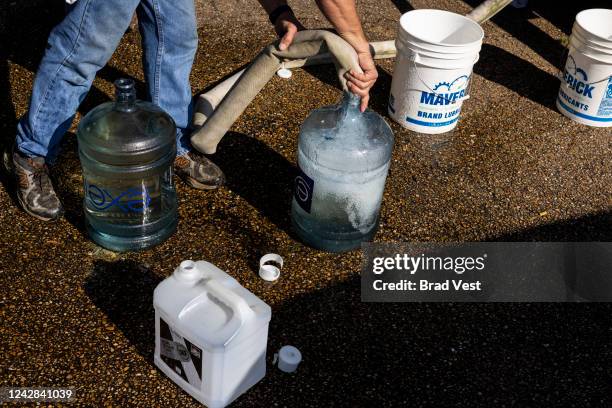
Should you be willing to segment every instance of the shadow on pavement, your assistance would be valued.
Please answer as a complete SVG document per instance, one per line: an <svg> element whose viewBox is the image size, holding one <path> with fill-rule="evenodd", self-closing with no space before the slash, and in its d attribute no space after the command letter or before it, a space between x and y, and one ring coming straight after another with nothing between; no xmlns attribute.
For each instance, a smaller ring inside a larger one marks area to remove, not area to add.
<svg viewBox="0 0 612 408"><path fill-rule="evenodd" d="M91 300L125 336L144 358L153 365L155 330L155 324L153 302L153 291L162 279L157 276L146 266L130 260L123 260L112 262L97 260L94 264L93 270L84 283L84 289L87 295Z"/></svg>
<svg viewBox="0 0 612 408"><path fill-rule="evenodd" d="M55 190L63 205L65 211L64 218L77 229L82 236L87 237L84 213L83 212L83 188L82 171L78 154L78 147L76 135L72 132L68 132L62 141L57 165L53 166L51 174Z"/></svg>
<svg viewBox="0 0 612 408"><path fill-rule="evenodd" d="M237 400L234 406L274 405L291 406L329 406L398 406L409 403L420 406L441 401L470 401L471 406L483 406L512 401L519 405L551 405L551 401L572 405L584 402L584 395L589 395L590 401L600 403L610 398L605 362L612 350L610 341L602 341L608 328L612 304L516 303L512 304L384 303L361 303L360 278L356 275L348 280L292 299L274 307L269 334L267 376L245 395ZM145 265L127 260L114 262L97 261L84 286L85 292L148 362L153 366L154 330L153 290L161 279ZM611 212L524 230L520 234L495 237L495 241L554 239L573 240L611 240ZM272 354L285 344L297 345L304 357L297 373L288 376L271 365Z"/></svg>
<svg viewBox="0 0 612 408"><path fill-rule="evenodd" d="M12 100L10 83L9 78L9 71L8 62L3 50L0 49L0 156L3 161L10 159L10 151L14 137L17 124L16 115ZM18 203L13 186L13 184L5 169L4 163L0 162L0 181L9 195L15 206ZM4 42L1 38L0 42Z"/></svg>
<svg viewBox="0 0 612 408"><path fill-rule="evenodd" d="M531 6L523 9L517 9L511 6L508 6L490 20L522 43L533 50L552 65L556 67L560 65L563 52L563 47L561 43L528 20L536 16L532 13ZM564 18L573 22L575 15L571 10L567 10L563 7L551 4L547 7L554 7L562 10ZM481 3L481 0L463 0L471 6L475 7ZM533 0L529 3L538 3Z"/></svg>
<svg viewBox="0 0 612 408"><path fill-rule="evenodd" d="M601 212L574 219L565 220L543 225L533 228L522 230L491 238L490 241L507 242L528 242L532 241L553 242L589 242L596 241L605 242L612 241L612 212Z"/></svg>
<svg viewBox="0 0 612 408"><path fill-rule="evenodd" d="M515 92L522 96L542 105L552 110L556 110L555 103L556 93L550 91L559 87L559 80L554 76L523 59L501 48L488 44L483 44L480 54L480 60L474 67L474 72Z"/></svg>
<svg viewBox="0 0 612 408"><path fill-rule="evenodd" d="M378 78L370 93L369 107L382 116L387 116L388 95L390 94L392 75L377 64ZM302 68L308 73L322 82L337 89L341 90L341 88L335 68L332 64L328 64L324 65L310 66ZM338 97L338 102L340 101L340 97Z"/></svg>
<svg viewBox="0 0 612 408"><path fill-rule="evenodd" d="M268 367L268 376L252 392L251 399L265 401L271 405L301 406L300 401L306 399L310 406L441 406L444 400L450 406L496 406L503 401L511 405L540 406L584 404L583 398L587 394L594 405L610 399L605 356L612 352L610 344L600 334L609 327L607 316L612 310L611 304L508 304L360 303L359 277L349 281L297 298L274 309L270 331L268 352L273 353L286 343L296 346L302 351L303 361L295 375L286 375L272 367Z"/></svg>
<svg viewBox="0 0 612 408"><path fill-rule="evenodd" d="M391 1L395 6L398 10L399 12L403 14L414 9L414 7L410 4L408 0L391 0Z"/></svg>
<svg viewBox="0 0 612 408"><path fill-rule="evenodd" d="M568 2L561 5L558 1L552 0L531 0L526 11L527 16L539 16L545 19L569 36L577 13L583 10L594 8L610 8L610 4L609 0L589 0L578 2Z"/></svg>
<svg viewBox="0 0 612 408"><path fill-rule="evenodd" d="M239 195L260 211L262 215L268 218L279 228L291 234L291 227L289 215L296 171L295 167L281 155L261 141L243 134L231 131L224 136L215 155L209 156L212 161L221 167L227 178L226 182L227 188Z"/></svg>

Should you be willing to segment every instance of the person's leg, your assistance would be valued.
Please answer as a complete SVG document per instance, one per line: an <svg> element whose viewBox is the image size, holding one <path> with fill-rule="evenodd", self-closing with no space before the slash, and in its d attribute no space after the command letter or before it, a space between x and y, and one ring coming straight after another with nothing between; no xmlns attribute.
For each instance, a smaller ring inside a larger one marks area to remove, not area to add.
<svg viewBox="0 0 612 408"><path fill-rule="evenodd" d="M76 111L91 86L97 71L105 65L117 46L123 34L128 27L139 0L79 0L70 9L63 21L53 29L49 37L46 51L39 66L34 83L29 109L18 125L16 143L17 151L28 157L45 157L47 162L53 162L58 152L58 144L72 122Z"/></svg>
<svg viewBox="0 0 612 408"><path fill-rule="evenodd" d="M41 62L35 79L28 112L18 122L15 149L5 157L5 165L11 172L17 187L16 195L20 204L27 213L42 220L57 220L63 213L62 205L53 188L45 162L53 162L57 156L59 143L73 120L76 110L90 88L97 71L106 64L128 26L139 0L80 0L70 9L62 22L53 29L49 37L46 51Z"/></svg>
<svg viewBox="0 0 612 408"><path fill-rule="evenodd" d="M194 0L143 0L137 11L144 52L143 65L151 101L159 106L172 116L178 128L177 141L177 155L184 155L190 149L187 134L189 130L192 108L192 93L189 78L195 55L197 49L198 39Z"/></svg>
<svg viewBox="0 0 612 408"><path fill-rule="evenodd" d="M159 106L172 116L177 126L177 158L174 166L177 175L192 187L200 189L213 189L223 185L225 178L223 172L207 158L191 153L189 138L193 99L189 78L198 44L198 39L194 0L143 0L137 11L143 43L144 54L143 63L151 101Z"/></svg>

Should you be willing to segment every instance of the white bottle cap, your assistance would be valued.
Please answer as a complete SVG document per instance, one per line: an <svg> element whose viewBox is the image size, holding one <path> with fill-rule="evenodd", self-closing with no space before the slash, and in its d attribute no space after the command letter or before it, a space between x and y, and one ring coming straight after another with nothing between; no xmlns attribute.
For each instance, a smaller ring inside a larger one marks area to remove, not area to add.
<svg viewBox="0 0 612 408"><path fill-rule="evenodd" d="M187 283L193 283L199 280L203 276L199 270L196 266L195 262L191 260L186 260L181 262L181 263L174 273L175 277L180 281Z"/></svg>
<svg viewBox="0 0 612 408"><path fill-rule="evenodd" d="M262 279L268 281L274 281L278 279L280 275L280 269L274 265L268 264L266 263L271 262L275 262L279 264L281 269L283 266L283 258L277 254L272 253L264 255L260 260L259 275Z"/></svg>
<svg viewBox="0 0 612 408"><path fill-rule="evenodd" d="M278 76L284 79L288 79L291 78L292 74L292 72L290 69L284 68L280 68L276 73Z"/></svg>
<svg viewBox="0 0 612 408"><path fill-rule="evenodd" d="M281 371L289 373L296 371L300 362L301 362L302 358L301 352L295 347L290 345L287 345L282 347L279 351L278 356L278 367Z"/></svg>

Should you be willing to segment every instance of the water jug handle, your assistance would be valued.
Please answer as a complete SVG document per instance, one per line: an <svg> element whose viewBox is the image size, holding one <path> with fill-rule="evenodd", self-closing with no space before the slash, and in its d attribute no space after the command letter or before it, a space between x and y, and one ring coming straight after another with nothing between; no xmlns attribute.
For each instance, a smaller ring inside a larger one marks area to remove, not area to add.
<svg viewBox="0 0 612 408"><path fill-rule="evenodd" d="M230 307L236 314L238 314L243 321L251 317L254 313L246 301L221 283L215 280L211 280L206 283L206 286L210 294L217 298L223 303Z"/></svg>

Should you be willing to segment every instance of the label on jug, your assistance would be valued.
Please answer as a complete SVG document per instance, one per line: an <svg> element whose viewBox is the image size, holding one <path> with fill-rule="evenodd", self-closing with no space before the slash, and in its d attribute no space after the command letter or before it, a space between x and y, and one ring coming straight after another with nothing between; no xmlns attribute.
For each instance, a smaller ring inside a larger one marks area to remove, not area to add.
<svg viewBox="0 0 612 408"><path fill-rule="evenodd" d="M85 182L85 191L86 201L89 206L97 211L116 212L125 214L132 213L140 214L148 210L151 205L152 199L148 189L144 184L139 186L130 187L122 190L109 188Z"/></svg>
<svg viewBox="0 0 612 408"><path fill-rule="evenodd" d="M300 169L298 167L299 173L295 179L294 193L294 197L296 201L302 209L308 213L310 213L314 188L314 180L307 175Z"/></svg>
<svg viewBox="0 0 612 408"><path fill-rule="evenodd" d="M201 388L202 378L202 349L185 338L169 325L160 317L159 325L160 329L160 356L163 362L185 381L199 389Z"/></svg>

